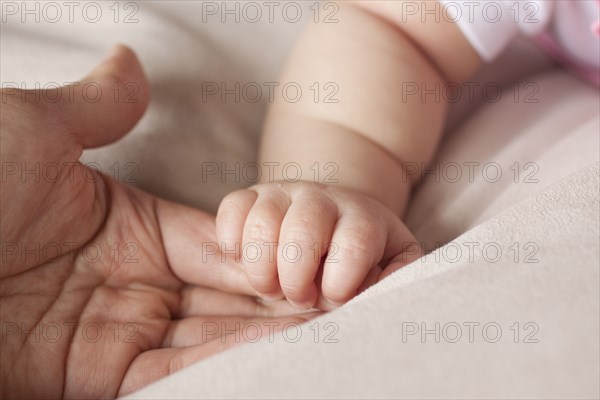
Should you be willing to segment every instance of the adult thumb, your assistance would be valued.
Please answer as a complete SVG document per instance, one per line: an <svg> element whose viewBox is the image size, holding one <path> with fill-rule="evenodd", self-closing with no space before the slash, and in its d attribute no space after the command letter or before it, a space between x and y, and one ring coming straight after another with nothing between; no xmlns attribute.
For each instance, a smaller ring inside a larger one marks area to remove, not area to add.
<svg viewBox="0 0 600 400"><path fill-rule="evenodd" d="M110 50L105 59L85 78L79 82L59 89L68 92L62 93L61 101L56 104L55 112L64 123L74 140L85 148L99 147L114 142L130 131L143 115L148 105L150 94L149 86L143 70L134 52L126 46L118 45Z"/></svg>

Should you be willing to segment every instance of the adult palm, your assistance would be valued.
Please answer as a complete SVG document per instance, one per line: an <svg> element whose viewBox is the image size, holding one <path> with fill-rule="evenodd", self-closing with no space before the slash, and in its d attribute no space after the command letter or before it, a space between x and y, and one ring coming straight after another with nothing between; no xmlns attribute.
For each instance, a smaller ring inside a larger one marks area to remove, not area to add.
<svg viewBox="0 0 600 400"><path fill-rule="evenodd" d="M241 268L230 258L224 262L216 250L213 217L200 211L165 201L118 183L87 168L78 161L84 149L105 145L119 138L132 128L147 108L149 90L142 69L133 53L125 47L118 48L79 85L44 92L3 90L1 109L1 138L2 180L0 206L2 253L0 292L0 317L2 325L1 379L2 397L105 398L127 393L202 358L242 341L243 337L223 334L243 327L245 322L263 322L270 327L305 320L302 316L278 317L291 311L282 303L267 304L256 300ZM132 87L138 88L134 101L114 101L126 98ZM102 89L103 96L88 96L92 87Z"/></svg>

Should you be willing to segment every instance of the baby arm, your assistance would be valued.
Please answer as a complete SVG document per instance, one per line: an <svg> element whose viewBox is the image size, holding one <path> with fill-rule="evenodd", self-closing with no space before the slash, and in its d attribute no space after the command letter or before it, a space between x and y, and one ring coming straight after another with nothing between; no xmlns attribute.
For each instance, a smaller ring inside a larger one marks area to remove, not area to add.
<svg viewBox="0 0 600 400"><path fill-rule="evenodd" d="M285 69L282 82L298 82L302 88L334 81L339 88L339 103L315 102L312 96L304 96L297 104L278 100L272 105L266 122L260 156L261 162L298 163L304 172L329 163L338 167L335 185L326 182L266 183L227 196L219 208L217 219L217 236L227 246L250 243L262 246L262 257L244 264L251 284L263 297L274 298L284 295L293 303L301 307L339 305L353 297L363 284L379 276L378 266L390 265L389 272L413 260L402 257L407 244L415 241L400 219L408 201L412 185L420 179L419 174L410 174L404 169L406 164L421 165L431 160L441 135L447 105L436 101L435 96L403 96L407 82L429 88L465 79L480 65L480 59L455 25L441 18L436 24L434 16L428 16L430 22L419 14L403 15L403 1L370 1L351 5L341 3L337 24L312 24L302 36ZM276 257L266 257L274 246ZM303 256L298 259L298 246ZM331 256L321 260L330 250Z"/></svg>

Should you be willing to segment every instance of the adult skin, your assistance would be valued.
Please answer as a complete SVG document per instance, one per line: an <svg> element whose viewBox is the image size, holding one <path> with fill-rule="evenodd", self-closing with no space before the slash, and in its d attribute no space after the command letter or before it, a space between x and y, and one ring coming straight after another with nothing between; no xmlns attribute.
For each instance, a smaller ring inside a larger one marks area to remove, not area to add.
<svg viewBox="0 0 600 400"><path fill-rule="evenodd" d="M2 175L0 205L2 257L0 268L0 319L2 330L0 379L2 398L108 398L126 394L198 360L242 342L239 336L224 334L222 327L241 328L248 323L264 323L263 335L292 322L305 322L311 315L291 315L291 309L284 303L265 303L256 299L243 270L235 261L207 251L206 243L216 250L214 217L198 210L168 202L123 185L88 169L78 161L84 149L105 145L118 139L130 130L144 113L149 97L149 88L142 69L132 51L119 45L82 83L96 82L107 95L94 103L87 101L78 90L64 90L60 101L49 101L57 96L56 90L37 97L34 91L3 90L0 123ZM112 90L116 87L127 96L126 83L138 85L137 103L115 103ZM48 171L68 167L70 172L40 178L23 172L37 167ZM211 326L211 336L205 333L206 326Z"/></svg>

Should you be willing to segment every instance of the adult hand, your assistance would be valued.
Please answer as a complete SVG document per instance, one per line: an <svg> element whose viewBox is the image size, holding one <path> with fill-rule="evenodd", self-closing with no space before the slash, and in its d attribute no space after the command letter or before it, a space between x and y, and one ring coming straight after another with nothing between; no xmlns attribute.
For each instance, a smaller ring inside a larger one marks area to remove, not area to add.
<svg viewBox="0 0 600 400"><path fill-rule="evenodd" d="M2 325L1 380L3 398L105 398L125 394L207 356L243 341L238 334L224 335L251 322L265 323L265 329L252 334L272 334L273 328L304 321L308 316L276 317L289 314L291 309L282 303L264 303L256 299L242 269L232 260L222 261L216 245L214 218L204 212L165 201L113 181L78 162L83 150L108 144L128 132L143 114L148 102L149 88L141 67L133 53L125 47L119 47L79 85L42 92L3 89L0 117L2 176L0 206L2 257L0 269L0 318ZM96 102L87 101L82 89L91 85L102 88L103 96ZM131 92L131 84L138 90L134 102L115 102L116 98L125 99Z"/></svg>

